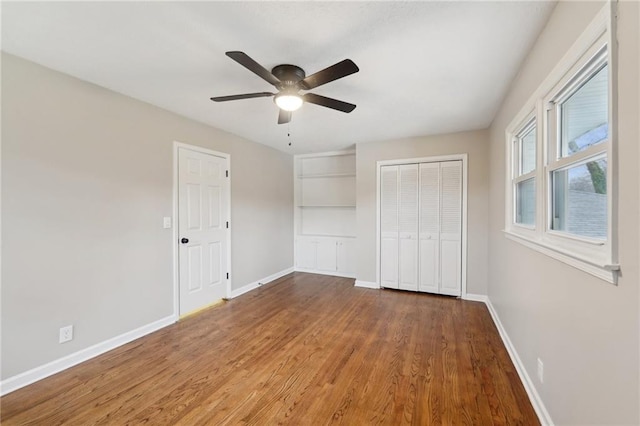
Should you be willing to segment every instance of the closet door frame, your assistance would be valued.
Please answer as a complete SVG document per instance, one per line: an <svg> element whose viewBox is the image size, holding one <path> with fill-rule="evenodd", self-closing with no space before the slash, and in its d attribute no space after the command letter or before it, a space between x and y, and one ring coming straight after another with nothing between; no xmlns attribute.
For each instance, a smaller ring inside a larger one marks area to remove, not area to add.
<svg viewBox="0 0 640 426"><path fill-rule="evenodd" d="M467 192L468 162L468 153L448 155L424 157L377 161L376 166L376 179L377 183L376 194L376 285L381 289L381 249L380 245L381 237L381 166L402 165L421 163L430 163L452 161L462 161L462 220L461 229L462 233L461 250L461 298L467 299Z"/></svg>

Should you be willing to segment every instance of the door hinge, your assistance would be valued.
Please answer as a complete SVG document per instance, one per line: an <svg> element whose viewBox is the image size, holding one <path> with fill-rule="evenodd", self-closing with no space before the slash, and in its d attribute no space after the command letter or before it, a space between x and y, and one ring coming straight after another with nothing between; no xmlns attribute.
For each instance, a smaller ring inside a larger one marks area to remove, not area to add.
<svg viewBox="0 0 640 426"><path fill-rule="evenodd" d="M227 173L225 173L227 178L228 176L229 178L229 171L228 170L224 171Z"/></svg>
<svg viewBox="0 0 640 426"><path fill-rule="evenodd" d="M229 227L229 223L227 220L226 225L227 230Z"/></svg>
<svg viewBox="0 0 640 426"><path fill-rule="evenodd" d="M226 276L227 281L229 278L229 274L227 271Z"/></svg>

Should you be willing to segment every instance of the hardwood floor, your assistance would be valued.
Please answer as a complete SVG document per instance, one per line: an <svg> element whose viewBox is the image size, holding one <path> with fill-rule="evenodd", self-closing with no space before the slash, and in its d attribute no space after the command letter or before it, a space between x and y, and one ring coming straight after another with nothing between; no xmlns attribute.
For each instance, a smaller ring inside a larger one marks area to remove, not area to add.
<svg viewBox="0 0 640 426"><path fill-rule="evenodd" d="M406 424L533 425L540 424L484 304L431 295L397 291L353 288L353 280L312 274L294 273L245 295L215 307L89 361L0 398L2 425L35 424L111 425L142 424L174 425L271 424L315 425L339 423L350 425L379 424Z"/></svg>

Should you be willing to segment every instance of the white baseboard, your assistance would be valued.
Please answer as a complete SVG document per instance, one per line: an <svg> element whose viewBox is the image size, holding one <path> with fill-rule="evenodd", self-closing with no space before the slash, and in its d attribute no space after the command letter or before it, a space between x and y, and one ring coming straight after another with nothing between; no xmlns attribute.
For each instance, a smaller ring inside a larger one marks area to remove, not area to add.
<svg viewBox="0 0 640 426"><path fill-rule="evenodd" d="M553 421L535 387L531 378L528 374L519 356L498 316L497 312L491 303L490 299L487 297L485 302L507 350L520 378L539 419L543 426L553 426Z"/></svg>
<svg viewBox="0 0 640 426"><path fill-rule="evenodd" d="M125 333L48 363L6 379L0 382L0 395L5 395L16 390L69 368L130 342L174 323L175 319L174 314Z"/></svg>
<svg viewBox="0 0 640 426"><path fill-rule="evenodd" d="M467 293L467 294L462 296L463 301L464 300L482 302L486 304L488 303L488 297L485 295Z"/></svg>
<svg viewBox="0 0 640 426"><path fill-rule="evenodd" d="M333 272L319 271L319 270L303 268L296 267L295 270L296 272L300 272L316 274L332 276L335 276L345 278L354 278L355 280L355 275L352 273L342 273L337 271Z"/></svg>
<svg viewBox="0 0 640 426"><path fill-rule="evenodd" d="M293 272L295 268L291 267L281 271L259 280L250 283L236 290L232 290L229 296L230 300L255 289L264 284L266 284Z"/></svg>
<svg viewBox="0 0 640 426"><path fill-rule="evenodd" d="M372 282L360 280L356 280L355 283L355 287L367 288L372 289L380 289L380 287L376 282Z"/></svg>

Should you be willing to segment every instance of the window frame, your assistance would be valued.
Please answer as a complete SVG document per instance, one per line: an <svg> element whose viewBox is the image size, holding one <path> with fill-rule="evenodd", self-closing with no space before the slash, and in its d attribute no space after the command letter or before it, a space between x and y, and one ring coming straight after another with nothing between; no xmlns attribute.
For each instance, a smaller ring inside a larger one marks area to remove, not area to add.
<svg viewBox="0 0 640 426"><path fill-rule="evenodd" d="M615 20L615 3L607 2L582 34L544 80L506 129L507 173L505 199L505 236L510 239L591 274L610 283L616 284L620 267L617 263L617 165L616 151L617 131L617 49L613 39ZM553 211L553 172L574 167L605 157L607 164L606 176L607 194L607 236L605 240L552 229ZM608 76L608 136L606 140L565 157L561 155L561 105L578 91L606 65ZM534 177L536 200L535 227L516 223L517 206L516 184ZM520 176L520 146L515 142L518 137L524 134L532 123L536 125L536 170Z"/></svg>
<svg viewBox="0 0 640 426"><path fill-rule="evenodd" d="M512 158L511 173L512 197L512 224L517 227L535 232L538 221L536 215L534 215L534 221L533 225L523 223L517 221L517 203L518 199L517 194L517 186L521 183L533 179L535 191L537 195L538 180L537 178L538 168L538 155L539 151L538 140L539 134L537 122L537 116L533 110L526 118L512 137L512 150L511 154ZM532 171L522 174L522 164L523 160L522 151L522 143L523 137L534 129L536 132L536 146L534 162L535 166ZM536 212L538 208L538 200L535 198Z"/></svg>

